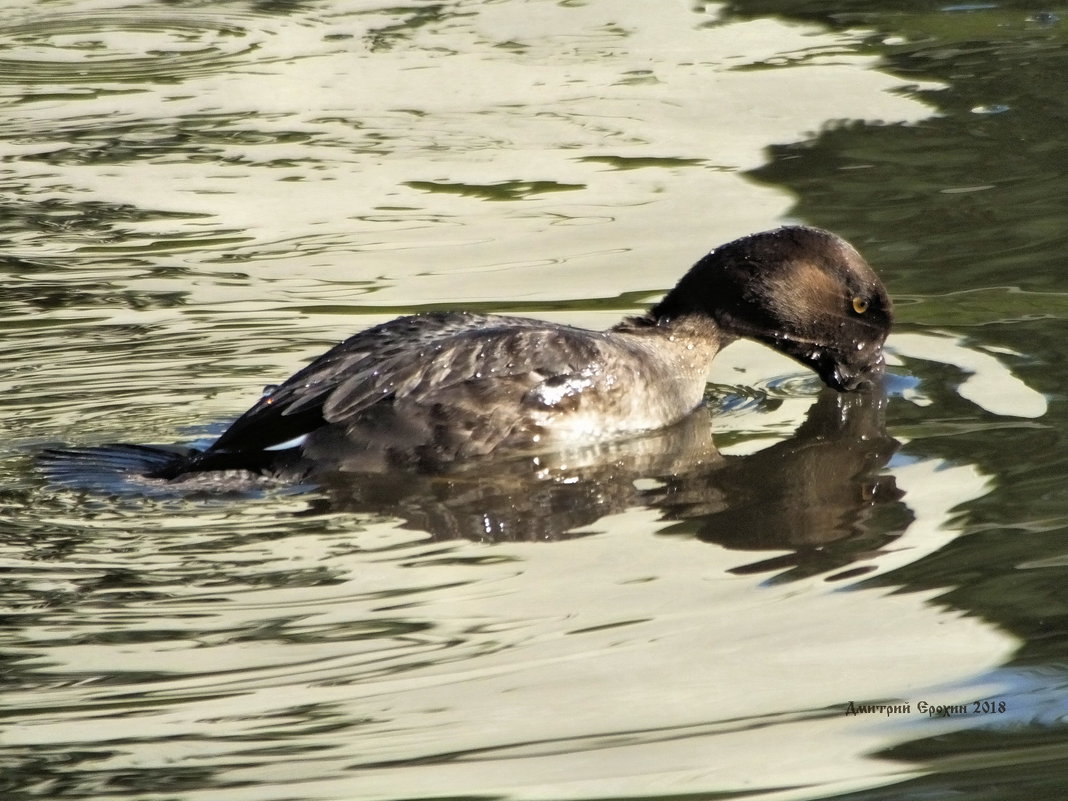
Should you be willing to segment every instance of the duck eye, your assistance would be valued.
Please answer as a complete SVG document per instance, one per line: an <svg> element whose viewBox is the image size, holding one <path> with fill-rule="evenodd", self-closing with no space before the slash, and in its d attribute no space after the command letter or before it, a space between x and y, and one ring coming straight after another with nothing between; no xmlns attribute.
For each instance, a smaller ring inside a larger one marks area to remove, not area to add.
<svg viewBox="0 0 1068 801"><path fill-rule="evenodd" d="M858 314L862 314L866 312L869 307L869 301L861 297L854 297L852 300L852 309Z"/></svg>

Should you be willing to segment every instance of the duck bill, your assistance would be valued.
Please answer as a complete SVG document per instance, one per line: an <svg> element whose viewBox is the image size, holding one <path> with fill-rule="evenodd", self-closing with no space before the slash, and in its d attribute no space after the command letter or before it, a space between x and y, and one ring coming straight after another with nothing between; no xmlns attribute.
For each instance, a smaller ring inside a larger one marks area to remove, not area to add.
<svg viewBox="0 0 1068 801"><path fill-rule="evenodd" d="M882 380L885 369L885 362L882 348L878 347L872 352L859 351L849 357L830 349L806 347L793 348L783 343L777 343L781 351L815 371L827 386L840 392L851 392L878 385Z"/></svg>
<svg viewBox="0 0 1068 801"><path fill-rule="evenodd" d="M841 365L836 365L827 372L819 372L821 379L830 387L840 392L851 392L873 387L881 381L884 374L884 367L881 361L879 364L867 367L860 371L856 371Z"/></svg>
<svg viewBox="0 0 1068 801"><path fill-rule="evenodd" d="M812 365L825 384L840 392L851 392L873 387L881 383L885 372L885 362L881 348L877 354L876 358L860 363L852 363L832 358L823 363Z"/></svg>

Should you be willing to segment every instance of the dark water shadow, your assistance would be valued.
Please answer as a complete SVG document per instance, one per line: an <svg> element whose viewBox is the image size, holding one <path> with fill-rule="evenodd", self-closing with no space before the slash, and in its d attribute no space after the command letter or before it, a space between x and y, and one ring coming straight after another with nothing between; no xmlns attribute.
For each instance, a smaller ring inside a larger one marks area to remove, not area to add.
<svg viewBox="0 0 1068 801"><path fill-rule="evenodd" d="M779 571L781 578L845 569L858 559L872 555L902 533L913 519L892 476L882 472L899 444L885 432L885 396L846 395L825 391L810 409L806 420L791 437L750 455L722 455L714 445L710 411L701 409L673 427L640 438L561 454L479 462L444 474L332 474L318 477L323 496L313 501L305 514L344 512L392 516L402 520L404 528L427 532L435 540L468 539L493 542L562 540L597 532L596 523L607 516L642 507L659 511L662 520L674 522L659 533L674 536L689 536L735 550L790 552L758 560L737 572ZM851 577L875 569L867 565L838 575Z"/></svg>

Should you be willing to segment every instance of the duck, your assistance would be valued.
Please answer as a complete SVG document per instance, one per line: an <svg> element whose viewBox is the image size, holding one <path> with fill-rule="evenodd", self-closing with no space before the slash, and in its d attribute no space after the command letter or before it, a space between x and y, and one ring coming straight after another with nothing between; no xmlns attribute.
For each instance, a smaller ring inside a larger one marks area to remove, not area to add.
<svg viewBox="0 0 1068 801"><path fill-rule="evenodd" d="M703 404L710 365L720 350L742 338L761 342L813 370L827 386L839 392L854 392L879 382L885 363L883 347L892 325L892 303L882 282L860 253L840 236L820 228L792 225L745 236L717 247L698 260L659 302L603 331L524 317L441 310L399 317L359 332L334 346L279 385L270 387L206 449L111 446L93 450L101 462L169 482L216 471L243 471L254 474L381 471L402 468L434 470L495 455L550 451L571 445L621 439L674 425Z"/></svg>

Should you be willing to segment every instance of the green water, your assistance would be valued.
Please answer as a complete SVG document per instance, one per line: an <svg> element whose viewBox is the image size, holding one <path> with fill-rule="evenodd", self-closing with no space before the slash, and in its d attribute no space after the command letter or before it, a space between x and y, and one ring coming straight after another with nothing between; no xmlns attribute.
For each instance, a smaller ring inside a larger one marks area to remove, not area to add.
<svg viewBox="0 0 1068 801"><path fill-rule="evenodd" d="M1068 783L1065 761L1065 458L1062 452L1068 174L1064 137L1068 13L1020 4L793 3L449 2L107 3L0 1L0 405L0 683L0 793L5 799L214 800L481 798L1031 799L1057 796ZM884 276L897 308L887 403L828 396L798 367L753 345L735 344L715 361L707 414L683 429L531 468L438 481L415 476L351 487L184 493L51 485L33 470L33 454L49 444L204 441L274 384L343 336L401 313L440 308L504 311L604 327L656 297L710 246L786 221L825 226L851 239Z"/></svg>

